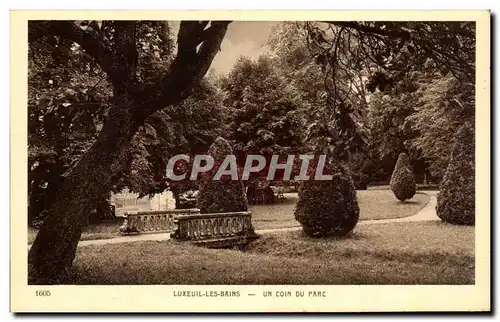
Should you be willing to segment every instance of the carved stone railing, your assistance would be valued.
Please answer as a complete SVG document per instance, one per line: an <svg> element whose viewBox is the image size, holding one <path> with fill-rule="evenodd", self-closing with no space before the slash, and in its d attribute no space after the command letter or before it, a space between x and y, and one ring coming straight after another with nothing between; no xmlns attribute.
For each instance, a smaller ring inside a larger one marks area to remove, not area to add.
<svg viewBox="0 0 500 322"><path fill-rule="evenodd" d="M177 225L177 230L170 236L174 239L182 241L187 241L196 244L212 248L222 248L240 246L246 245L259 237L255 232L251 220L251 212L231 212L229 213L192 214L186 215L180 215L176 216L175 221Z"/></svg>
<svg viewBox="0 0 500 322"><path fill-rule="evenodd" d="M200 210L198 209L178 209L174 210L157 211L135 212L126 212L125 214L126 218L123 224L119 229L121 234L126 235L136 233L136 234L168 232L174 231L176 227L175 218L180 215L199 214Z"/></svg>

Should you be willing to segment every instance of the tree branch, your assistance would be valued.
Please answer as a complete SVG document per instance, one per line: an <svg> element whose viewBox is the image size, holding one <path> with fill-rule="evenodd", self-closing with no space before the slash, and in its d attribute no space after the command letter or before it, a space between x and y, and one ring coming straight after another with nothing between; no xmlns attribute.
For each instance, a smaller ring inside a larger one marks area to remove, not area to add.
<svg viewBox="0 0 500 322"><path fill-rule="evenodd" d="M344 21L324 21L325 23L332 24L343 27L357 30L361 32L375 34L384 36L388 36L394 38L406 38L404 39L410 38L410 33L404 30L400 29L396 30L392 29L388 30L370 26L360 24L356 22L348 21L342 22Z"/></svg>
<svg viewBox="0 0 500 322"><path fill-rule="evenodd" d="M458 69L463 76L470 81L473 81L475 73L474 64L470 64L458 53L463 48L455 47L455 52L453 45L443 50L443 45L442 40L435 40L434 43L430 40L432 38L424 31L415 31L411 32L402 28L395 28L383 29L357 22L327 21L322 21L325 23L337 25L355 30L359 33L379 37L382 42L386 43L386 47L391 45L381 37L388 39L397 39L412 40L431 58L438 64L445 66L451 70L455 74L453 62L457 63ZM446 36L446 29L441 32ZM465 32L461 32L467 36ZM457 74L456 78L460 78Z"/></svg>
<svg viewBox="0 0 500 322"><path fill-rule="evenodd" d="M182 21L180 27L178 37L178 52L170 67L168 72L158 84L154 84L145 88L137 88L135 97L136 101L140 102L140 114L147 116L160 109L168 105L174 104L187 97L191 94L193 89L207 72L220 47L230 21L212 21L209 28L205 29L207 22Z"/></svg>
<svg viewBox="0 0 500 322"><path fill-rule="evenodd" d="M115 24L114 46L115 58L113 64L113 68L119 78L119 83L115 84L123 89L131 87L135 85L136 77L136 72L138 61L138 55L136 45L136 31L137 21L116 21Z"/></svg>
<svg viewBox="0 0 500 322"><path fill-rule="evenodd" d="M114 58L112 53L101 41L98 34L94 32L84 30L70 21L33 21L29 23L28 34L28 41L33 42L45 36L56 36L70 40L78 44L84 49L86 53L96 60L96 61L113 82L116 78L116 73L113 67Z"/></svg>

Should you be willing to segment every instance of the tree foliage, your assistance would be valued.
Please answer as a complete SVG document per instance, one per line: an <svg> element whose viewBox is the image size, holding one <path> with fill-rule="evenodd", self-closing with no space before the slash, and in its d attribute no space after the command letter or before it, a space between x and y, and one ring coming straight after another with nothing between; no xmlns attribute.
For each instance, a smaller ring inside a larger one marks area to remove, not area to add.
<svg viewBox="0 0 500 322"><path fill-rule="evenodd" d="M437 204L436 211L439 218L446 222L462 225L475 225L475 150L474 127L470 124L464 124L457 134L457 140L453 148L453 152L437 197Z"/></svg>
<svg viewBox="0 0 500 322"><path fill-rule="evenodd" d="M247 58L240 58L227 77L221 80L221 87L225 94L224 105L227 107L229 138L234 144L234 151L249 154L253 153L267 155L296 152L301 148L304 128L302 100L296 88L286 83L285 79L279 74L273 64L273 60L262 55L258 60L254 62Z"/></svg>
<svg viewBox="0 0 500 322"><path fill-rule="evenodd" d="M179 193L196 188L198 183L190 180L174 181L167 180L165 171L169 159L173 156L179 154L186 154L192 156L206 152L215 139L223 133L223 118L221 113L222 105L222 95L211 80L203 80L200 85L194 91L193 95L179 104L170 106L156 112L146 119L144 126L140 127L132 142L131 155L131 165L124 172L114 187L115 192L126 187L142 196L160 193L166 190L171 190L176 198Z"/></svg>
<svg viewBox="0 0 500 322"><path fill-rule="evenodd" d="M412 167L410 161L408 157L405 153L401 153L399 156L390 179L390 187L397 199L404 201L411 198L415 195L416 191L416 182Z"/></svg>
<svg viewBox="0 0 500 322"><path fill-rule="evenodd" d="M348 143L353 133L360 133L362 137L370 138L370 131L366 131L359 119L363 119L364 99L369 93L378 91L397 97L397 100L408 100L402 93L413 92L408 90L408 78L414 78L414 73L429 73L438 74L442 77L451 77L464 86L474 83L475 65L475 22L370 22L332 22L326 21L306 23L307 39L311 53L322 67L328 96L327 100L331 115L341 123L340 128L351 134L344 138ZM467 98L463 97L462 102L470 101L474 95L473 91L466 91ZM407 114L403 110L402 115ZM413 128L418 130L419 126Z"/></svg>
<svg viewBox="0 0 500 322"><path fill-rule="evenodd" d="M67 174L93 143L102 127L109 108L111 92L110 84L102 70L80 47L67 40L56 37L46 37L45 41L39 41L29 44L28 53L28 164L29 220L30 224L48 209L54 200L56 191Z"/></svg>
<svg viewBox="0 0 500 322"><path fill-rule="evenodd" d="M305 107L307 147L311 150L326 152L346 162L357 182L362 183L362 177L383 181L392 173L392 166L400 153L407 153L415 166L416 175L420 178L429 171L434 180L440 180L446 167L454 140L454 134L460 125L472 119L474 114L475 28L474 22L324 22L284 22L274 29L269 40L269 45L287 81L298 89ZM371 169L366 173L360 173L361 169ZM366 160L366 164L358 164L360 160Z"/></svg>
<svg viewBox="0 0 500 322"><path fill-rule="evenodd" d="M209 155L213 157L214 161L214 167L209 171L203 174L200 185L198 199L198 207L201 213L217 213L232 212L247 211L248 208L244 185L240 179L236 180L227 176L222 176L219 181L213 179L222 164L226 156L234 154L228 141L220 137L215 140L209 150Z"/></svg>
<svg viewBox="0 0 500 322"><path fill-rule="evenodd" d="M475 111L474 82L461 82L450 73L446 75L436 74L427 75L419 80L418 101L414 106L416 111L406 119L406 125L419 134L406 144L414 153L424 159L429 161L431 174L437 178L442 178L450 159L452 148L456 142L457 138L456 134L465 123L474 123Z"/></svg>
<svg viewBox="0 0 500 322"><path fill-rule="evenodd" d="M93 144L102 128L112 102L113 91L107 76L96 61L77 44L59 36L50 35L41 38L46 41L32 41L29 46L29 123L29 161L30 223L36 218L43 219L43 215L53 202L58 188L68 173ZM172 61L173 44L168 23L163 21L142 21L136 28L136 46L138 63L136 74L138 81L145 83L153 81L166 71ZM161 122L150 121L140 128L131 145L130 154L131 163L115 185L115 191L124 186L143 195L153 191L161 192L164 187L157 172L153 172L150 158L153 154L148 153L145 147L158 146L156 131L150 122L161 128ZM78 21L74 23L83 31L99 33L101 40L111 46L115 30L113 23L107 22ZM172 121L165 123L160 131L174 124L186 129L206 124L190 122L194 119L182 115L193 113L191 106L185 114L182 106L178 106L169 110L158 112L178 115L179 122ZM172 134L181 132L170 129L160 139L179 142L185 146L186 140L181 133L175 140ZM203 98L201 93L195 98L191 98L181 105L188 105ZM202 133L194 131L195 138L207 139ZM164 145L157 148L169 151L174 147ZM210 121L214 117L206 119L208 127L214 125ZM195 107L195 114L200 113L203 109ZM110 192L106 192L101 198L106 199ZM196 144L196 140L189 140ZM206 147L211 143L205 143Z"/></svg>
<svg viewBox="0 0 500 322"><path fill-rule="evenodd" d="M392 173L393 167L400 153L409 153L408 142L412 140L419 135L418 131L409 126L406 119L415 112L417 96L416 92L418 88L412 79L408 78L408 83L404 90L397 93L377 92L370 95L370 100L368 105L367 124L370 134L371 151L376 158L378 171L382 176L388 173ZM413 161L417 161L415 157L410 154Z"/></svg>
<svg viewBox="0 0 500 322"><path fill-rule="evenodd" d="M363 150L367 143L366 133L361 132L362 127L355 124L363 124L362 115L358 115L358 119L346 118L345 114L351 109L346 104L336 112L330 108L327 88L325 82L324 66L314 55L307 41L309 32L306 24L297 22L285 22L274 29L269 40L269 45L274 55L276 55L282 72L288 83L293 84L299 91L303 101L304 113L307 122L306 131L306 143L309 150L328 154L340 160L348 160L349 154ZM365 97L359 96L361 100L360 104L366 104ZM364 92L364 87L360 85L359 90Z"/></svg>

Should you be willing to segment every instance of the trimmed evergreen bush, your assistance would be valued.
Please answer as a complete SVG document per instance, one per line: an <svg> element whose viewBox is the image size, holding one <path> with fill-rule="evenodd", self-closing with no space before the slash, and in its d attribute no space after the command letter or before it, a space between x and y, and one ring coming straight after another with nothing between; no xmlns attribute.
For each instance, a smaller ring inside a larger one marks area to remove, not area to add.
<svg viewBox="0 0 500 322"><path fill-rule="evenodd" d="M247 186L247 191L246 195L248 204L273 204L276 200L273 189L271 187L269 181L259 180L253 180L253 182L249 182Z"/></svg>
<svg viewBox="0 0 500 322"><path fill-rule="evenodd" d="M357 152L359 153L353 153L350 161L345 164L346 169L348 170L351 177L355 186L356 190L367 190L369 184L371 180L371 174L373 171L373 163L369 155L366 153Z"/></svg>
<svg viewBox="0 0 500 322"><path fill-rule="evenodd" d="M416 183L415 176L412 170L410 162L408 157L405 153L401 153L398 158L393 172L391 176L390 187L397 199L404 201L411 198L415 195L416 191Z"/></svg>
<svg viewBox="0 0 500 322"><path fill-rule="evenodd" d="M224 139L219 137L215 141L211 146L208 153L214 158L214 166L212 170L204 173L200 183L197 205L201 213L215 213L232 212L247 211L248 209L244 185L241 180L233 180L223 177L219 180L213 180L219 166L227 155L233 155L232 149L228 142Z"/></svg>
<svg viewBox="0 0 500 322"><path fill-rule="evenodd" d="M439 218L446 222L459 225L475 225L475 140L472 126L468 125L464 125L459 131L457 135L457 140L454 146L451 157L437 196L437 204L436 211Z"/></svg>
<svg viewBox="0 0 500 322"><path fill-rule="evenodd" d="M299 199L295 211L295 218L302 226L304 233L311 237L342 236L347 235L355 226L359 219L359 208L356 195L356 191L351 178L346 170L343 166L335 164L325 166L324 173L334 175L332 180L319 181L311 180L302 182L299 189Z"/></svg>

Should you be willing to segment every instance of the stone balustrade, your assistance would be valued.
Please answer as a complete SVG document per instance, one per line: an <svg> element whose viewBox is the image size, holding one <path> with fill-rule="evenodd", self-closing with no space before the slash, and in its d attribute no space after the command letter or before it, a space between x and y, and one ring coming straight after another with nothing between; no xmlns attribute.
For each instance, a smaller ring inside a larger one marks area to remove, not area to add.
<svg viewBox="0 0 500 322"><path fill-rule="evenodd" d="M251 220L251 212L230 212L228 213L194 214L177 215L174 221L177 223L177 230L171 236L175 239L182 241L186 241L212 248L221 248L239 246L245 245L259 237L255 232Z"/></svg>
<svg viewBox="0 0 500 322"><path fill-rule="evenodd" d="M198 209L178 209L173 210L156 211L134 212L125 212L125 221L119 230L121 234L126 235L136 233L150 233L171 232L175 230L176 228L175 218L178 216L187 215L199 214L200 210Z"/></svg>

